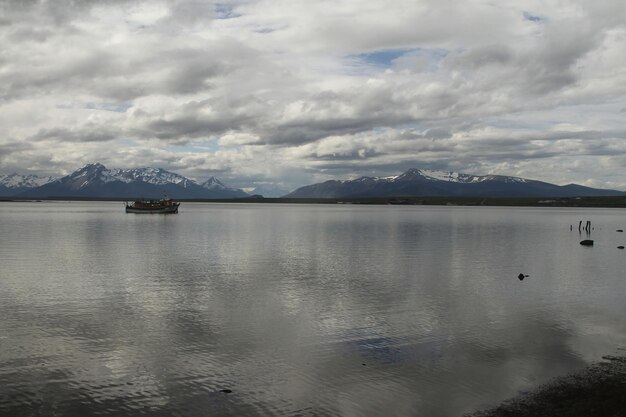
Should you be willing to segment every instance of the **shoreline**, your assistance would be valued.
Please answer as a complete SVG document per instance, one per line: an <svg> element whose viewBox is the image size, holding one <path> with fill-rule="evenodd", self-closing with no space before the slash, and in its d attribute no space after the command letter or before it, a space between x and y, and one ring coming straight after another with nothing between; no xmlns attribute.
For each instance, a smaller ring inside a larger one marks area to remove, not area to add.
<svg viewBox="0 0 626 417"><path fill-rule="evenodd" d="M595 363L580 371L556 378L528 393L506 400L496 407L489 409L466 414L465 417L582 417L614 417L626 415L626 356L604 356L604 361Z"/></svg>
<svg viewBox="0 0 626 417"><path fill-rule="evenodd" d="M220 203L235 203L244 204L248 203L263 204L327 204L348 205L352 204L373 205L411 205L454 206L481 206L526 207L578 207L609 208L626 208L626 196L584 197L551 198L547 197L436 197L373 197L351 198L268 198L251 196L246 198L228 199L174 199L179 202ZM39 198L17 197L0 197L0 203L11 202L73 201L114 201L119 202L134 201L137 197L80 197L63 196L59 197Z"/></svg>

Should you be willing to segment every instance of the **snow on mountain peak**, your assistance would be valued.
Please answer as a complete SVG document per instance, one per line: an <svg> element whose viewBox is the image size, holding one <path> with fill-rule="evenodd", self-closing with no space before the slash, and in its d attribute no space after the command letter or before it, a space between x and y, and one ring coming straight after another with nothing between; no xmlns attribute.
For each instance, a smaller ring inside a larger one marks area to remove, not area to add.
<svg viewBox="0 0 626 417"><path fill-rule="evenodd" d="M493 175L487 175L489 176L482 177L480 177L486 180L499 181L497 180L507 183L526 183L530 180L528 180L524 178L507 176Z"/></svg>
<svg viewBox="0 0 626 417"><path fill-rule="evenodd" d="M403 180L408 180L420 177L432 181L441 181L457 183L476 183L484 181L488 179L488 177L460 173L452 171L445 171L421 169L413 168L396 177L388 177L390 181Z"/></svg>
<svg viewBox="0 0 626 417"><path fill-rule="evenodd" d="M220 181L216 178L215 177L211 177L202 183L200 185L204 188L212 190L219 189L226 189L227 187Z"/></svg>
<svg viewBox="0 0 626 417"><path fill-rule="evenodd" d="M15 173L7 175L0 175L0 186L3 186L7 188L32 188L40 186L46 184L55 180L55 177L42 177L35 175L31 174L27 175L22 175Z"/></svg>
<svg viewBox="0 0 626 417"><path fill-rule="evenodd" d="M88 164L81 168L80 168L71 175L80 173L81 174L92 173L96 173L100 172L107 171L107 168L103 165L99 163L91 163L93 164Z"/></svg>
<svg viewBox="0 0 626 417"><path fill-rule="evenodd" d="M69 178L78 181L82 181L80 187L84 187L94 182L99 180L106 183L107 182L115 181L111 173L111 170L108 169L103 165L99 163L95 163L91 164L88 164L70 174Z"/></svg>
<svg viewBox="0 0 626 417"><path fill-rule="evenodd" d="M197 183L181 175L159 168L148 167L127 169L109 169L98 162L93 164L89 164L77 170L69 176L75 180L81 177L85 177L80 187L85 187L97 180L105 183L109 182L118 181L129 183L137 181L157 185L175 184L186 188L191 185ZM210 190L230 190L221 181L214 177L211 177L199 185Z"/></svg>
<svg viewBox="0 0 626 417"><path fill-rule="evenodd" d="M57 195L69 196L74 195L86 196L99 195L112 195L117 193L121 196L137 193L154 193L156 189L164 188L170 193L195 198L235 198L246 197L246 193L240 190L227 187L221 181L214 177L210 178L202 184L203 190L197 182L182 175L159 168L148 167L127 169L110 169L99 163L90 163L61 178L43 178L32 175L25 176L16 174L0 175L0 191L5 195L14 195L27 191L33 195L40 195L44 196ZM40 186L46 186L41 190L34 190ZM45 185L52 182L51 186Z"/></svg>
<svg viewBox="0 0 626 417"><path fill-rule="evenodd" d="M473 183L482 182L485 177L477 176L450 171L423 170L421 170L422 174L429 179L433 179L443 181L459 183Z"/></svg>
<svg viewBox="0 0 626 417"><path fill-rule="evenodd" d="M380 180L394 181L401 180L411 180L420 177L432 181L441 181L466 184L479 183L487 181L501 181L507 183L528 183L527 179L517 177L494 175L486 175L482 176L478 175L465 174L452 171L444 171L421 169L413 168L396 177L388 177L380 178Z"/></svg>
<svg viewBox="0 0 626 417"><path fill-rule="evenodd" d="M77 180L82 179L81 188L87 186L95 181L106 183L117 181L128 183L136 181L157 185L176 184L180 185L186 188L192 181L181 175L167 171L161 168L151 168L151 167L127 169L109 169L99 163L89 164L77 170L69 176L70 179Z"/></svg>
<svg viewBox="0 0 626 417"><path fill-rule="evenodd" d="M146 168L122 169L118 169L114 171L114 177L118 180L128 183L134 181L140 181L156 185L177 184L186 188L192 180L175 173L167 171L161 168L157 168L145 167Z"/></svg>

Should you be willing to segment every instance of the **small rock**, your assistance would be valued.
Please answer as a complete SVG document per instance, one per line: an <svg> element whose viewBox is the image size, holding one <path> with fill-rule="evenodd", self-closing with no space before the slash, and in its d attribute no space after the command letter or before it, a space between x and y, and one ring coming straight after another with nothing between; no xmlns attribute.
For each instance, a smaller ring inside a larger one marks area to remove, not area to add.
<svg viewBox="0 0 626 417"><path fill-rule="evenodd" d="M582 240L580 243L580 245L587 246L592 246L594 245L594 241L589 239L585 239L587 240Z"/></svg>

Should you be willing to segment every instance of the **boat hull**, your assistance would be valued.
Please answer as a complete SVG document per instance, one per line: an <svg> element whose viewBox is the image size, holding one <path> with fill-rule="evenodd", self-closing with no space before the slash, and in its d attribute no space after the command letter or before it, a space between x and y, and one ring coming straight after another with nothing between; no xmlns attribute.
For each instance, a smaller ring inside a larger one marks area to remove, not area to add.
<svg viewBox="0 0 626 417"><path fill-rule="evenodd" d="M126 206L126 213L137 213L160 214L174 214L178 213L178 205L174 205L174 206L154 208L155 207L149 208L138 208L130 206Z"/></svg>

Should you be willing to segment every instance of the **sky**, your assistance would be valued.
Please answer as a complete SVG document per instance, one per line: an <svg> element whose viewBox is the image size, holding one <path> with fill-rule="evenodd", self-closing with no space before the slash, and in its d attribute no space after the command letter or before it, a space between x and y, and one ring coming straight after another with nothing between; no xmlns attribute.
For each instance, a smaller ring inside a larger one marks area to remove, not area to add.
<svg viewBox="0 0 626 417"><path fill-rule="evenodd" d="M503 174L563 184L571 183L626 190L626 4L623 0L463 0L252 0L213 2L201 0L152 1L129 0L0 0L0 172L60 176L97 161L110 168L161 167L201 181L213 175L232 187L277 186L288 190L323 180L399 174L409 168L448 170L478 175Z"/></svg>

